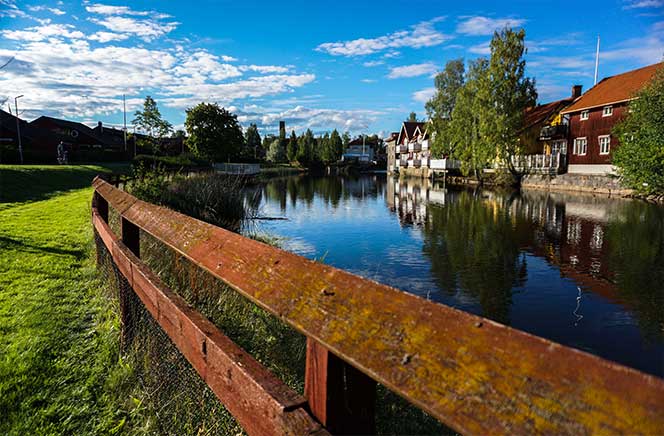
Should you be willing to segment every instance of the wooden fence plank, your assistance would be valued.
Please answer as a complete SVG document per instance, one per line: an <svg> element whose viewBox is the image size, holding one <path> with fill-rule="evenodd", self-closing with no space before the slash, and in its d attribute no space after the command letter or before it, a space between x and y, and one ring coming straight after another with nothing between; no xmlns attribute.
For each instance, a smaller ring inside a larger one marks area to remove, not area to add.
<svg viewBox="0 0 664 436"><path fill-rule="evenodd" d="M95 180L97 191L124 216L150 234L288 323L350 364L462 433L631 433L664 434L664 380L449 307L431 302L401 291L251 240L168 209L140 201L100 180Z"/></svg>
<svg viewBox="0 0 664 436"><path fill-rule="evenodd" d="M227 337L220 332L217 327L192 308L180 297L169 289L138 257L113 234L110 228L97 212L93 209L93 223L116 263L125 267L119 269L127 278L139 298L185 357L249 435L314 435L323 436L328 434L306 411L306 399L292 390Z"/></svg>

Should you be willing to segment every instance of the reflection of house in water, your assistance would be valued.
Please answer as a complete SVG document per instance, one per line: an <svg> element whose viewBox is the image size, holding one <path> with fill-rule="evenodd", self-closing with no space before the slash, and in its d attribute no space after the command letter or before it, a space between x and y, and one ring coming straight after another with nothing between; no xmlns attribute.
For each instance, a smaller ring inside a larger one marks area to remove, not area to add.
<svg viewBox="0 0 664 436"><path fill-rule="evenodd" d="M388 178L386 201L389 208L398 214L401 223L407 225L415 224L420 225L426 221L427 215L427 204L432 203L444 205L448 200L448 192L438 182L434 182L429 179L424 179L406 178L398 179Z"/></svg>

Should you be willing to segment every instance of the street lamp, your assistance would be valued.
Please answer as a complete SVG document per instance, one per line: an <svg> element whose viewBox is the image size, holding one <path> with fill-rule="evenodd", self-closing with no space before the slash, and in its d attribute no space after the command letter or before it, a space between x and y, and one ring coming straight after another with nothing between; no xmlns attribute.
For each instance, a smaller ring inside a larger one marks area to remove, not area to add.
<svg viewBox="0 0 664 436"><path fill-rule="evenodd" d="M18 144L20 160L20 163L23 164L23 156L22 143L20 129L20 121L18 117L19 113L18 111L17 100L25 95L20 95L16 97L15 98L15 104L16 122L17 128Z"/></svg>

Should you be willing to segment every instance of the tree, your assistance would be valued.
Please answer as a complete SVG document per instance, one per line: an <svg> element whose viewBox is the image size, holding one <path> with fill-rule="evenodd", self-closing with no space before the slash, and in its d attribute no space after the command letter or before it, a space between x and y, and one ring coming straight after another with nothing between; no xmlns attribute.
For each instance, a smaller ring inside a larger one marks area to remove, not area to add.
<svg viewBox="0 0 664 436"><path fill-rule="evenodd" d="M342 145L344 151L348 146L348 145L352 138L351 137L350 133L347 131L343 133L342 138Z"/></svg>
<svg viewBox="0 0 664 436"><path fill-rule="evenodd" d="M660 68L651 81L636 94L636 98L630 102L628 114L614 128L612 133L619 139L620 145L613 153L613 162L618 168L619 173L627 185L645 194L664 193L664 68Z"/></svg>
<svg viewBox="0 0 664 436"><path fill-rule="evenodd" d="M320 161L326 163L326 164L335 161L335 154L331 147L330 139L330 135L326 132L319 140L318 148Z"/></svg>
<svg viewBox="0 0 664 436"><path fill-rule="evenodd" d="M304 135L301 136L298 141L298 149L297 153L296 158L299 164L303 166L308 166L312 163L314 159L313 152L315 145L315 139L311 130L308 128Z"/></svg>
<svg viewBox="0 0 664 436"><path fill-rule="evenodd" d="M410 122L418 122L418 120L415 112L411 112L409 115L408 119L405 121Z"/></svg>
<svg viewBox="0 0 664 436"><path fill-rule="evenodd" d="M459 89L449 125L448 138L451 148L455 150L455 155L462 163L462 169L466 174L472 173L481 181L483 170L496 155L496 148L488 138L491 124L490 119L492 115L491 104L491 96L489 72L489 61L483 57L474 61L470 62L464 85Z"/></svg>
<svg viewBox="0 0 664 436"><path fill-rule="evenodd" d="M286 155L287 153L287 158L289 162L295 162L298 148L298 139L296 134L294 130L292 130L291 135L287 144Z"/></svg>
<svg viewBox="0 0 664 436"><path fill-rule="evenodd" d="M464 83L465 68L463 59L455 59L447 62L444 70L436 75L434 82L436 91L434 95L425 105L430 124L431 142L431 151L434 156L441 157L444 155L454 155L454 149L451 145L449 126L456 101L457 95Z"/></svg>
<svg viewBox="0 0 664 436"><path fill-rule="evenodd" d="M162 139L168 135L172 130L172 125L162 117L156 103L151 96L146 96L142 111L136 111L134 120L132 120L132 124L147 134L148 138L146 141L155 155L160 151L160 146Z"/></svg>
<svg viewBox="0 0 664 436"><path fill-rule="evenodd" d="M241 153L244 141L241 127L235 115L214 103L200 103L194 107L187 109L185 127L189 135L187 144L194 154L205 159L222 162L238 158Z"/></svg>
<svg viewBox="0 0 664 436"><path fill-rule="evenodd" d="M271 137L275 139L273 139L270 144L267 152L266 159L271 162L276 163L283 162L287 160L286 150L284 146L284 142L281 138L277 137Z"/></svg>
<svg viewBox="0 0 664 436"><path fill-rule="evenodd" d="M261 137L258 131L257 125L252 122L245 132L245 139L246 149L250 151L253 155L253 158L256 159L260 157L259 149L261 148Z"/></svg>
<svg viewBox="0 0 664 436"><path fill-rule="evenodd" d="M330 135L329 144L331 150L333 151L334 161L339 161L341 158L345 149L344 142L336 129L334 129Z"/></svg>
<svg viewBox="0 0 664 436"><path fill-rule="evenodd" d="M490 45L491 53L488 70L491 93L491 99L487 108L490 126L488 133L490 138L497 148L498 157L519 183L523 173L514 166L515 158L523 154L523 148L518 139L524 124L524 115L527 108L536 105L537 95L534 79L525 77L525 67L526 63L523 57L527 51L524 42L526 32L522 29L517 32L507 28L499 32L495 32Z"/></svg>

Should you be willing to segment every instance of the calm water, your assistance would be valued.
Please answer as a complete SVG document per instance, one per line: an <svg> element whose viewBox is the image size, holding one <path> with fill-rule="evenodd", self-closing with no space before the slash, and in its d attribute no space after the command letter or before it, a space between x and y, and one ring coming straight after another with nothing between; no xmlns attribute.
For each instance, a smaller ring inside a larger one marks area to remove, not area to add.
<svg viewBox="0 0 664 436"><path fill-rule="evenodd" d="M444 304L456 307L659 376L664 378L664 208L635 201L533 191L519 193L451 188L425 181L400 181L382 175L353 178L297 176L271 180L257 191L261 215L287 219L260 222L258 230L282 237L282 246L286 249Z"/></svg>

